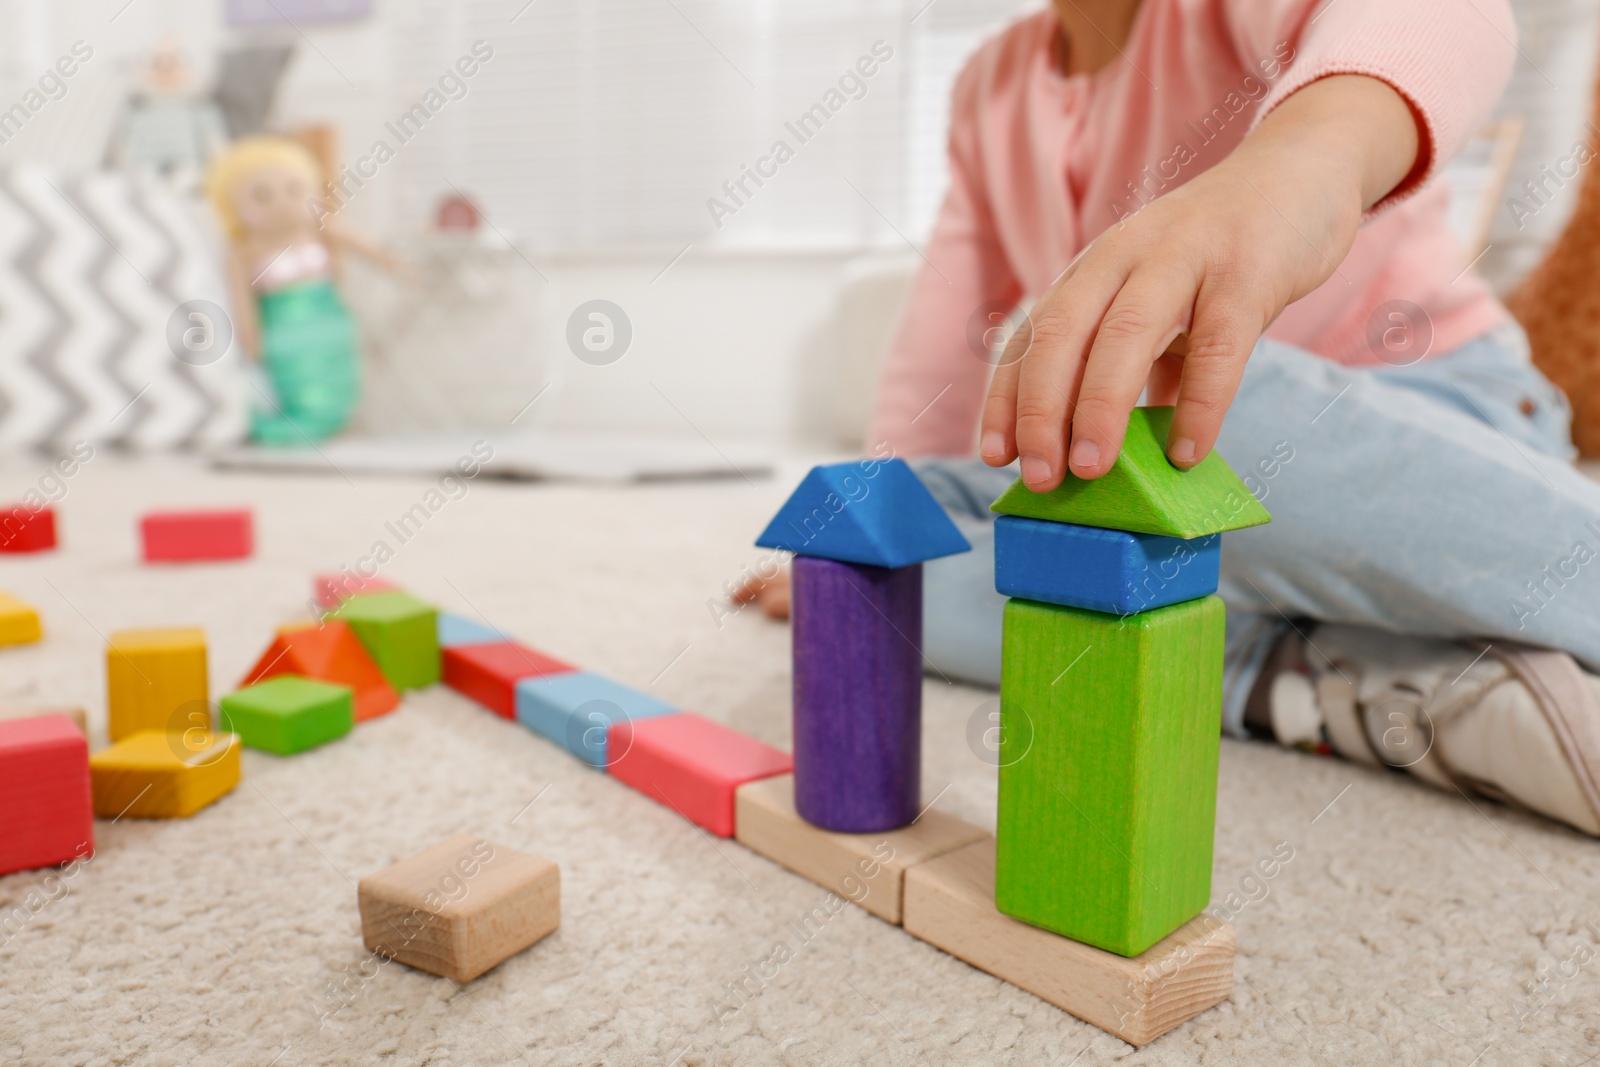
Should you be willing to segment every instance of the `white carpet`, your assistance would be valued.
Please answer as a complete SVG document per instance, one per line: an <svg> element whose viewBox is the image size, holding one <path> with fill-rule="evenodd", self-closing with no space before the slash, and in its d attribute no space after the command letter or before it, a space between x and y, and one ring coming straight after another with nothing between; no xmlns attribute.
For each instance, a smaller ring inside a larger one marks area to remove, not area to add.
<svg viewBox="0 0 1600 1067"><path fill-rule="evenodd" d="M687 823L525 730L436 687L343 740L292 759L246 751L240 788L190 821L97 823L98 854L58 899L0 947L0 1064L750 1064L1348 1064L1579 1064L1600 1050L1600 843L1490 804L1436 794L1407 780L1259 745L1223 744L1215 881L1220 902L1282 841L1295 856L1235 918L1240 950L1233 999L1140 1052L852 908L839 915L749 1004L721 1026L713 1015L727 985L768 952L823 891L731 843L712 843ZM104 743L103 634L122 627L198 623L209 634L214 694L226 692L266 644L276 623L304 614L311 572L353 562L381 538L397 551L383 573L448 610L481 615L532 644L786 747L788 629L745 612L718 629L706 604L760 552L749 545L785 492L779 481L609 489L476 483L403 545L384 526L423 497L429 481L213 473L191 464L98 456L72 480L60 508L64 548L37 558L0 557L0 586L40 606L47 625L43 644L0 652L0 700L86 704L96 747ZM563 923L555 935L464 988L394 963L374 969L360 942L354 880L459 831L551 857L562 866ZM153 506L238 503L256 507L260 548L249 562L155 569L136 562L135 516ZM967 719L991 694L932 681L926 688L925 795L952 813L992 828L996 777L966 746ZM19 906L44 880L37 871L0 878L0 916ZM19 496L44 470L15 464L0 471L0 496ZM320 1026L331 983L344 983L349 1004Z"/></svg>

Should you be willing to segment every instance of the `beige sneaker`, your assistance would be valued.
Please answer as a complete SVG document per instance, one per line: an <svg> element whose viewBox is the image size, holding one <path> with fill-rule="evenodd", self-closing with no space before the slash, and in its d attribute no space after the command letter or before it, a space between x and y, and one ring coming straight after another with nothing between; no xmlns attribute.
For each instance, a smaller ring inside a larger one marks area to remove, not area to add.
<svg viewBox="0 0 1600 1067"><path fill-rule="evenodd" d="M1442 789L1472 791L1555 819L1600 837L1600 679L1581 670L1568 654L1501 642L1461 642L1404 636L1361 627L1325 624L1316 626L1303 653L1310 674L1284 674L1271 680L1271 718L1280 742L1303 744L1321 734L1337 753L1358 762L1402 769Z"/></svg>

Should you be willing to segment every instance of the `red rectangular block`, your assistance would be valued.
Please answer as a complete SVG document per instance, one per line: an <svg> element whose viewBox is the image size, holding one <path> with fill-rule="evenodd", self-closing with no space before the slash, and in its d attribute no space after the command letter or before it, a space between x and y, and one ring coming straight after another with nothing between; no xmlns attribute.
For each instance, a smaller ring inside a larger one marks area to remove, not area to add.
<svg viewBox="0 0 1600 1067"><path fill-rule="evenodd" d="M344 601L357 594L395 590L397 586L381 578L366 578L356 574L341 572L329 572L314 576L314 595L320 606L332 609L340 606Z"/></svg>
<svg viewBox="0 0 1600 1067"><path fill-rule="evenodd" d="M735 790L749 782L792 772L791 756L723 725L688 712L637 720L618 722L610 727L607 739L611 775L720 837L732 837L735 832Z"/></svg>
<svg viewBox="0 0 1600 1067"><path fill-rule="evenodd" d="M43 507L36 510L25 504L0 508L0 553L24 553L52 549L57 545L55 515L53 508Z"/></svg>
<svg viewBox="0 0 1600 1067"><path fill-rule="evenodd" d="M92 805L87 742L68 715L54 714L0 722L0 874L63 863L90 854L93 848Z"/></svg>
<svg viewBox="0 0 1600 1067"><path fill-rule="evenodd" d="M442 650L442 679L443 683L507 719L515 719L515 691L517 682L524 679L574 671L572 666L513 641L453 646Z"/></svg>
<svg viewBox="0 0 1600 1067"><path fill-rule="evenodd" d="M151 562L172 562L234 559L247 557L253 552L253 518L249 509L155 512L142 517L141 524L144 560Z"/></svg>

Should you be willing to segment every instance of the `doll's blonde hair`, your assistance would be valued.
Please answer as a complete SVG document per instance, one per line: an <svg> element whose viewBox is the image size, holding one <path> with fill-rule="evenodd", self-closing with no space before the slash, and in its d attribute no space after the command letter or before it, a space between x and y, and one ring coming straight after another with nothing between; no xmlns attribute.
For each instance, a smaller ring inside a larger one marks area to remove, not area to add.
<svg viewBox="0 0 1600 1067"><path fill-rule="evenodd" d="M319 195L323 179L321 168L312 154L299 142L284 136L258 135L240 139L216 156L209 165L205 184L206 192L219 219L230 236L236 238L242 233L242 227L232 202L232 192L247 175L264 167L284 167L298 172L307 179L315 194Z"/></svg>

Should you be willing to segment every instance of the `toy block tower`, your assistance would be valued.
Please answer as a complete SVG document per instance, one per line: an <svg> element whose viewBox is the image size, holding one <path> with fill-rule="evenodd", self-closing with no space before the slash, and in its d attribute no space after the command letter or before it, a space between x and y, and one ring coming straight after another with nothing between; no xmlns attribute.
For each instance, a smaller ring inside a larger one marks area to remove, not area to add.
<svg viewBox="0 0 1600 1067"><path fill-rule="evenodd" d="M1188 472L1172 467L1163 453L1173 409L1143 408L1133 411L1122 452L1110 472L1091 482L1069 476L1051 493L1035 494L1017 481L995 503L996 587L1011 599L1004 613L995 904L1015 918L1124 956L1136 956L1200 913L1209 901L1219 752L1224 609L1216 591L1221 532L1267 523L1271 518L1215 452Z"/></svg>
<svg viewBox="0 0 1600 1067"><path fill-rule="evenodd" d="M969 544L909 467L901 459L869 460L813 468L777 514L755 544L793 553L793 745L795 806L804 820L830 831L862 833L894 829L910 823L920 811L922 561L971 550Z"/></svg>

